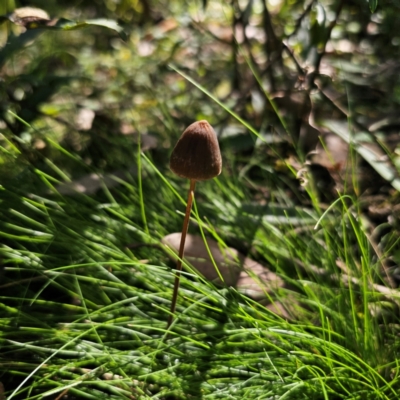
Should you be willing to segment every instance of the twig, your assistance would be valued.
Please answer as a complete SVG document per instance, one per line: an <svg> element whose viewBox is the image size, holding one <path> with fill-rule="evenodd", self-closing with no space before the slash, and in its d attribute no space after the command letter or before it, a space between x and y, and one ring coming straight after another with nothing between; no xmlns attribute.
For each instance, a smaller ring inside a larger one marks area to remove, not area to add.
<svg viewBox="0 0 400 400"><path fill-rule="evenodd" d="M326 35L324 43L323 48L320 52L318 52L313 72L309 74L309 87L315 86L314 85L314 81L317 76L318 76L321 62L323 57L326 53L326 48L327 44L330 39L333 28L335 27L339 18L341 12L344 5L344 0L341 0L336 10L335 16L334 20L330 23L327 29Z"/></svg>
<svg viewBox="0 0 400 400"><path fill-rule="evenodd" d="M284 42L282 42L283 48L295 64L298 73L301 77L301 80L303 80L305 76L306 75L305 70L300 64L294 55L293 50Z"/></svg>
<svg viewBox="0 0 400 400"><path fill-rule="evenodd" d="M307 15L310 11L316 0L312 0L307 6L306 8L297 20L293 32L287 37L289 38L295 35L300 27L303 20Z"/></svg>

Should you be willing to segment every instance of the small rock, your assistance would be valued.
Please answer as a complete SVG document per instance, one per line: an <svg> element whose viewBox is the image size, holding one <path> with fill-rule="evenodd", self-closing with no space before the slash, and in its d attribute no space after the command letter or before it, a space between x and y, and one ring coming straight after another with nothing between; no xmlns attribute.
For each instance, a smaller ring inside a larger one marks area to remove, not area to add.
<svg viewBox="0 0 400 400"><path fill-rule="evenodd" d="M197 236L188 234L186 237L184 258L202 274L207 279L217 284L222 284L221 280L210 258L206 247L201 236ZM216 241L208 238L207 243L213 258L218 268L220 273L224 280L225 285L230 286L236 286L241 271L240 264L240 254L236 249L229 248L221 250ZM162 239L162 243L178 253L181 237L181 233L173 233L166 236Z"/></svg>
<svg viewBox="0 0 400 400"><path fill-rule="evenodd" d="M283 280L265 267L248 257L243 256L238 250L230 247L223 249L219 246L217 242L211 239L207 239L207 243L214 260L224 280L224 285L236 287L241 292L257 300L266 298L266 293L273 294L275 291L284 286ZM202 237L194 235L188 234L186 238L184 258L192 265L207 279L212 281L217 284L222 284L218 274L210 258ZM178 253L181 237L181 233L173 233L166 236L162 239L162 243L169 246L176 253Z"/></svg>

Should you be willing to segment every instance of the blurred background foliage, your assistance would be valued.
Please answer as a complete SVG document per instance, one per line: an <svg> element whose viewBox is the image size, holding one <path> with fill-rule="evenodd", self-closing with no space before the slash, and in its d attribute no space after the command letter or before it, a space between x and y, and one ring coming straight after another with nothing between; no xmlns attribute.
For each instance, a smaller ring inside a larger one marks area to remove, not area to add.
<svg viewBox="0 0 400 400"><path fill-rule="evenodd" d="M383 0L373 14L365 1L232 1L228 3L216 1L171 2L145 0L103 1L6 1L0 6L2 15L12 11L15 7L32 6L45 9L51 17L78 20L105 18L116 20L128 35L124 42L116 32L97 27L65 32L40 29L27 31L7 21L1 25L1 127L4 136L16 135L27 159L33 165L41 165L44 155L55 161L62 156L47 144L47 140L54 140L79 155L86 164L99 169L129 168L132 161L132 143L138 133L151 135L157 139L157 150L169 148L183 128L194 119L207 118L214 125L226 150L241 154L242 150L265 155L267 163L273 165L276 150L284 161L293 154L300 163L305 162L305 155L315 149L320 139L333 131L325 126L324 120L348 121L351 133L373 133L367 138L365 134L362 141L383 142L376 151L389 149L393 161L397 166L397 109L400 98L399 80L397 72L400 37L397 32L399 4ZM257 130L265 141L259 141L208 97L171 69L171 64L192 77ZM332 154L333 184L344 184L334 174L344 166L338 154ZM30 130L8 112L13 112L35 127ZM61 162L71 176L80 175L65 161ZM4 152L1 160L2 168L9 168L8 157ZM329 162L325 160L311 163L327 167ZM279 144L272 153L268 148L271 143ZM4 148L11 151L2 138Z"/></svg>
<svg viewBox="0 0 400 400"><path fill-rule="evenodd" d="M264 203L270 199L288 197L295 202L306 205L310 202L303 187L317 187L321 202L329 202L336 198L337 190L365 197L364 207L375 224L391 222L396 228L400 161L398 106L400 101L399 60L400 37L398 30L400 4L394 1L368 2L362 0L286 1L272 0L192 1L188 2L148 0L44 1L21 1L7 0L0 5L1 14L11 13L17 7L38 7L47 11L51 19L64 18L73 21L105 20L118 22L124 33L94 25L74 30L57 30L42 25L29 30L6 19L1 25L0 72L1 81L0 92L0 172L3 181L29 190L30 180L22 178L27 171L38 169L63 182L83 178L92 173L112 172L120 176L135 169L139 136L143 150L148 150L160 171L168 174L168 155L172 145L186 126L194 120L207 119L216 129L224 155L226 177L237 177L260 203ZM93 194L101 187L82 181L84 193ZM259 135L255 135L227 111L228 109L247 122ZM210 94L223 103L222 107L210 98ZM63 169L55 172L54 164Z"/></svg>

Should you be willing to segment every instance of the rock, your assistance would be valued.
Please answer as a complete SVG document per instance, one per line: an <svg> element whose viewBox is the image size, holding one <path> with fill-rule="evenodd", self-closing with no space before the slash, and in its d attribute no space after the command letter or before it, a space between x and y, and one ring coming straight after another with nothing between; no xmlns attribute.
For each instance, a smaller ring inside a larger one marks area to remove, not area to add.
<svg viewBox="0 0 400 400"><path fill-rule="evenodd" d="M253 298L258 300L266 297L266 293L272 295L275 291L284 286L283 280L265 267L248 257L243 256L238 250L229 247L224 249L219 246L217 242L212 239L207 239L207 243L214 260L224 280L224 285L236 287L241 292ZM201 236L188 234L186 238L184 258L202 274L207 279L217 284L222 284L218 274L210 258L206 247ZM181 233L173 233L166 236L162 239L162 243L178 253L180 243Z"/></svg>
<svg viewBox="0 0 400 400"><path fill-rule="evenodd" d="M222 284L221 280L212 262L205 245L201 236L188 234L186 238L184 258L188 262L194 267L207 279L217 284ZM241 270L240 266L242 257L236 249L229 248L221 250L217 242L211 239L207 239L207 243L214 260L224 281L224 284L228 286L236 286ZM171 233L162 239L162 243L168 246L176 253L178 253L180 243L181 233Z"/></svg>

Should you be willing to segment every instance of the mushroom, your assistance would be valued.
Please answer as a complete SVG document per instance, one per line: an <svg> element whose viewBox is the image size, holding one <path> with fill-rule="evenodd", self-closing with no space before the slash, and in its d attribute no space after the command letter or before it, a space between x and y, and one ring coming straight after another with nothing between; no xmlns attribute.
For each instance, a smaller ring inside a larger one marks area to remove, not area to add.
<svg viewBox="0 0 400 400"><path fill-rule="evenodd" d="M186 210L183 224L180 244L178 256L174 286L170 312L167 328L169 328L174 318L180 281L180 273L182 269L182 261L184 253L185 241L188 229L196 182L213 178L219 175L222 169L222 160L218 142L215 131L207 121L201 120L189 125L183 133L177 143L170 157L170 169L178 176L190 179L190 185Z"/></svg>

